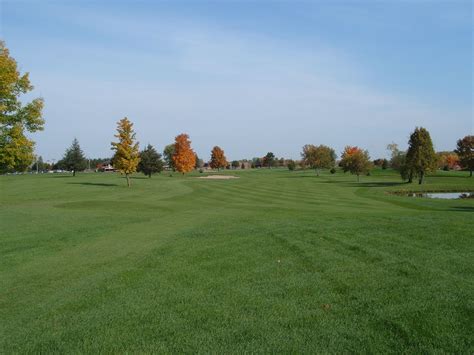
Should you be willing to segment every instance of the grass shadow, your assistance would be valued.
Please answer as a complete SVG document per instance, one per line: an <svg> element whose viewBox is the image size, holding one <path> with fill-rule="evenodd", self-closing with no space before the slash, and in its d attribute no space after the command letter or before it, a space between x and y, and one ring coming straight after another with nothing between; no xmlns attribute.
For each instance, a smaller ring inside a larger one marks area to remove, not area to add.
<svg viewBox="0 0 474 355"><path fill-rule="evenodd" d="M451 208L452 211L463 212L474 212L474 206L455 206Z"/></svg>
<svg viewBox="0 0 474 355"><path fill-rule="evenodd" d="M54 175L49 177L53 178L71 178L74 176L70 175Z"/></svg>
<svg viewBox="0 0 474 355"><path fill-rule="evenodd" d="M344 184L353 187L388 187L404 185L407 184L404 182L355 182L351 183L346 183Z"/></svg>
<svg viewBox="0 0 474 355"><path fill-rule="evenodd" d="M118 184L106 183L100 183L82 182L71 182L67 184L71 184L79 185L90 186L96 186L109 187L118 186Z"/></svg>

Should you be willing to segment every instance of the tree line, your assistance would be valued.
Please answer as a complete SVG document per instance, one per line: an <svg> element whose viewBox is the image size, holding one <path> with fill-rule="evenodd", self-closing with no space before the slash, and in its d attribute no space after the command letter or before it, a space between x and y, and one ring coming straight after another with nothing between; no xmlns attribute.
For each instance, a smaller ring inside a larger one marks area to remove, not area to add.
<svg viewBox="0 0 474 355"><path fill-rule="evenodd" d="M213 169L245 168L248 162L251 168L285 166L294 171L297 165L304 169L308 167L315 170L318 177L322 169L329 169L333 174L336 166L336 154L333 148L323 145L303 145L300 162L278 158L270 151L263 158L255 158L250 161L233 161L229 163L222 148L217 146L212 147L210 163L205 163L194 152L188 135L184 133L176 136L174 143L166 146L161 156L149 143L144 150L140 151L132 123L128 118L124 118L117 123L117 140L111 143L113 152L112 165L125 176L130 187L130 175L139 170L148 176L162 171L165 165L174 171L184 174L194 169L208 166ZM47 165L39 157L34 164L34 142L28 138L27 134L43 130L44 124L42 113L44 102L42 98L37 98L27 103L23 103L20 96L33 90L28 73L20 74L16 62L10 55L4 43L0 42L0 172L25 171L32 167L40 170L40 164L43 168ZM358 180L361 174L368 174L375 165L385 168L390 167L398 171L404 180L411 182L417 179L420 185L427 174L439 168L448 169L458 166L469 171L471 178L474 167L474 135L468 135L458 140L456 148L453 152L441 152L435 153L429 132L424 128L418 126L410 136L406 152L399 150L397 144L390 144L391 160L379 159L371 161L368 151L355 146L346 146L341 154L341 158L338 164L344 171L356 175ZM92 163L85 158L78 142L75 138L57 165L61 169L72 171L74 176L78 170L82 171Z"/></svg>

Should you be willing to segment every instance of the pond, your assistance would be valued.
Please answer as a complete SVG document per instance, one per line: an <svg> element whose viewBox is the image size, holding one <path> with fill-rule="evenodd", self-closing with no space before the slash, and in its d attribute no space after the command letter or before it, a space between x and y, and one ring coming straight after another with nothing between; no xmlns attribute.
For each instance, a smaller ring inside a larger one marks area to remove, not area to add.
<svg viewBox="0 0 474 355"><path fill-rule="evenodd" d="M412 192L404 194L405 196L414 197L432 198L445 199L470 199L474 198L474 192L415 192L417 193Z"/></svg>

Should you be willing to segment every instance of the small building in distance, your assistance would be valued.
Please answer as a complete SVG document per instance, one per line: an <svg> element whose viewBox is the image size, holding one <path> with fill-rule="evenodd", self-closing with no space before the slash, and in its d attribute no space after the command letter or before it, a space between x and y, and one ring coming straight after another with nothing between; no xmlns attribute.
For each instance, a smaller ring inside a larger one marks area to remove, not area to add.
<svg viewBox="0 0 474 355"><path fill-rule="evenodd" d="M98 172L114 172L115 170L111 163L112 162L104 162L97 165L96 170Z"/></svg>

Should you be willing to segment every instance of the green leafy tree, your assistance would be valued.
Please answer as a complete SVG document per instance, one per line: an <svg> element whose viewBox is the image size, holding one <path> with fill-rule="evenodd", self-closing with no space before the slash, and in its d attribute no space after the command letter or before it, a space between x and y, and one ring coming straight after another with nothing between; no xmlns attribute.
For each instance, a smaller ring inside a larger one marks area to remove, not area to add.
<svg viewBox="0 0 474 355"><path fill-rule="evenodd" d="M437 163L437 159L429 132L423 127L417 127L411 135L408 143L409 147L407 151L405 165L403 169L406 170L404 175L408 174L408 179L410 183L414 177L418 177L419 184L423 183L426 173L432 171L436 170Z"/></svg>
<svg viewBox="0 0 474 355"><path fill-rule="evenodd" d="M290 159L290 160L287 161L287 167L290 171L294 171L296 169L296 165L295 161Z"/></svg>
<svg viewBox="0 0 474 355"><path fill-rule="evenodd" d="M233 169L237 169L238 168L240 164L239 161L235 160L231 162L231 165Z"/></svg>
<svg viewBox="0 0 474 355"><path fill-rule="evenodd" d="M70 147L66 151L63 158L58 162L58 166L62 169L74 172L73 173L74 177L77 171L82 171L86 169L87 165L87 161L80 147L78 140L75 137Z"/></svg>
<svg viewBox="0 0 474 355"><path fill-rule="evenodd" d="M312 145L305 145L301 154L302 158L305 162L305 164L316 170L317 176L319 176L320 169L329 169L334 167L335 163L336 155L335 151L331 148L327 146L323 145L316 146Z"/></svg>
<svg viewBox="0 0 474 355"><path fill-rule="evenodd" d="M276 165L278 162L275 156L272 152L269 152L263 157L262 162L262 166L270 168L276 166Z"/></svg>
<svg viewBox="0 0 474 355"><path fill-rule="evenodd" d="M343 169L344 172L349 172L352 174L357 175L357 181L360 181L360 175L364 173L369 173L372 166L369 155L367 150L363 150L357 147L346 146L343 153L341 155L341 160L339 164Z"/></svg>
<svg viewBox="0 0 474 355"><path fill-rule="evenodd" d="M412 183L413 173L411 168L407 166L406 161L406 152L400 150L395 142L387 145L387 150L390 150L391 158L388 164L391 168L399 172L403 180L407 180Z"/></svg>
<svg viewBox="0 0 474 355"><path fill-rule="evenodd" d="M31 170L34 172L38 171L39 172L45 170L45 164L43 159L42 156L38 156L36 159L35 163L32 165Z"/></svg>
<svg viewBox="0 0 474 355"><path fill-rule="evenodd" d="M455 152L457 153L461 167L470 171L470 177L472 177L474 168L474 135L469 135L457 141L457 146Z"/></svg>
<svg viewBox="0 0 474 355"><path fill-rule="evenodd" d="M163 169L164 165L161 154L160 155L150 143L144 150L140 152L140 161L138 165L138 171L151 178L152 174L156 173L160 173Z"/></svg>
<svg viewBox="0 0 474 355"><path fill-rule="evenodd" d="M173 156L175 152L175 143L167 145L164 149L163 154L163 156L164 160L169 169L175 171L175 168L173 160Z"/></svg>
<svg viewBox="0 0 474 355"><path fill-rule="evenodd" d="M257 157L256 157L252 159L251 168L261 168L262 166L262 159Z"/></svg>
<svg viewBox="0 0 474 355"><path fill-rule="evenodd" d="M34 157L33 151L34 147L34 142L27 138L25 133L43 130L44 122L42 118L43 100L39 98L34 99L30 102L25 104L20 100L20 96L34 90L30 82L28 73L21 75L18 70L16 61L10 56L9 51L6 47L4 42L0 40L0 171L24 171L33 163Z"/></svg>

